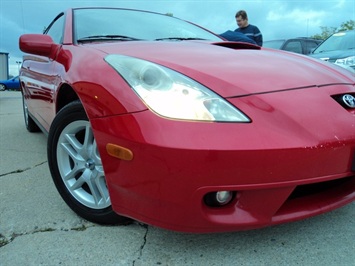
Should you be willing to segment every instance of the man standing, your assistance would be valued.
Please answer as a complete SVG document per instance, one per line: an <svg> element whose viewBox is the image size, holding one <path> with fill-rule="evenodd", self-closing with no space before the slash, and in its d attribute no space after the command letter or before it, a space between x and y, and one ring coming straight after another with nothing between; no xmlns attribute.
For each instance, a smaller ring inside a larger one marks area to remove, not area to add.
<svg viewBox="0 0 355 266"><path fill-rule="evenodd" d="M244 34L248 37L253 40L260 46L262 46L263 42L262 34L261 33L259 29L255 26L248 23L248 17L246 11L242 10L241 10L236 13L235 17L239 28L238 28L234 31L239 32Z"/></svg>

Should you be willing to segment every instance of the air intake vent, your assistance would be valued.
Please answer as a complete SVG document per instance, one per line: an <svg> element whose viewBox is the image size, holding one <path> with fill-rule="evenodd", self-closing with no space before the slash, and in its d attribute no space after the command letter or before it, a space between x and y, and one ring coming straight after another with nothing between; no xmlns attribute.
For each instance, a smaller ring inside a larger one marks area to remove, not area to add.
<svg viewBox="0 0 355 266"><path fill-rule="evenodd" d="M233 49L246 49L259 50L261 49L260 46L252 44L240 42L215 42L217 43L213 43L213 45L220 46Z"/></svg>
<svg viewBox="0 0 355 266"><path fill-rule="evenodd" d="M355 110L355 93L346 93L348 94L333 95L332 97L342 106L346 109Z"/></svg>

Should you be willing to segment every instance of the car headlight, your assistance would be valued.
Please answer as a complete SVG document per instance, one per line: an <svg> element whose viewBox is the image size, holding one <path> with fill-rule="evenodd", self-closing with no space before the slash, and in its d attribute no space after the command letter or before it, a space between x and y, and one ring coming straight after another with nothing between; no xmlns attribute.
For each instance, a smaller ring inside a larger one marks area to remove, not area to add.
<svg viewBox="0 0 355 266"><path fill-rule="evenodd" d="M336 64L350 66L354 66L355 64L355 56L350 56L350 57L339 59L336 60L335 63Z"/></svg>
<svg viewBox="0 0 355 266"><path fill-rule="evenodd" d="M250 122L250 119L239 110L229 103L224 99L209 89L186 76L175 71L157 64L148 61L126 56L112 54L105 57L105 61L113 67L127 82L151 110L162 116L175 119L206 121L233 122Z"/></svg>

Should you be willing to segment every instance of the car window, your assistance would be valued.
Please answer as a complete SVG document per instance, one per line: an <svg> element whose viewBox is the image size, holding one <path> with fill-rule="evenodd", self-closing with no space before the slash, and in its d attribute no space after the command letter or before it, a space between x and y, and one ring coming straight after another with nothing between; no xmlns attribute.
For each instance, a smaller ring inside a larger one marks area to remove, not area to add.
<svg viewBox="0 0 355 266"><path fill-rule="evenodd" d="M300 41L296 40L292 41L290 41L286 43L283 49L287 51L298 53L302 53L302 45Z"/></svg>
<svg viewBox="0 0 355 266"><path fill-rule="evenodd" d="M64 15L63 13L56 17L56 18L48 27L45 31L45 35L46 34L52 37L52 38L55 43L60 43L60 45L63 41L64 23Z"/></svg>
<svg viewBox="0 0 355 266"><path fill-rule="evenodd" d="M163 15L149 12L121 9L114 9L97 8L93 9L74 9L74 29L75 39L78 40L92 36L124 36L136 39L151 40L167 38L197 38L216 41L221 41L220 38L206 30L195 25L168 15Z"/></svg>
<svg viewBox="0 0 355 266"><path fill-rule="evenodd" d="M275 40L271 41L264 41L263 43L263 47L276 49L280 49L285 41L283 40Z"/></svg>
<svg viewBox="0 0 355 266"><path fill-rule="evenodd" d="M310 54L318 45L318 43L314 41L310 41L306 40L304 42L305 53L308 54Z"/></svg>
<svg viewBox="0 0 355 266"><path fill-rule="evenodd" d="M318 53L327 52L325 51L344 50L355 49L355 31L349 31L345 32L339 32L334 34L324 41L314 52L315 54Z"/></svg>

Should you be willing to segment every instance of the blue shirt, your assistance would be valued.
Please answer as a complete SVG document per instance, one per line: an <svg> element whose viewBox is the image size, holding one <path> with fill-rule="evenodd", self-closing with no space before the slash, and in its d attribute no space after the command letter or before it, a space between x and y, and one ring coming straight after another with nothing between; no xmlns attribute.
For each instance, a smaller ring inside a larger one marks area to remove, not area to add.
<svg viewBox="0 0 355 266"><path fill-rule="evenodd" d="M262 34L261 34L260 30L256 26L249 24L247 27L243 28L238 28L234 31L242 33L248 37L253 40L260 46L262 46L263 42Z"/></svg>

